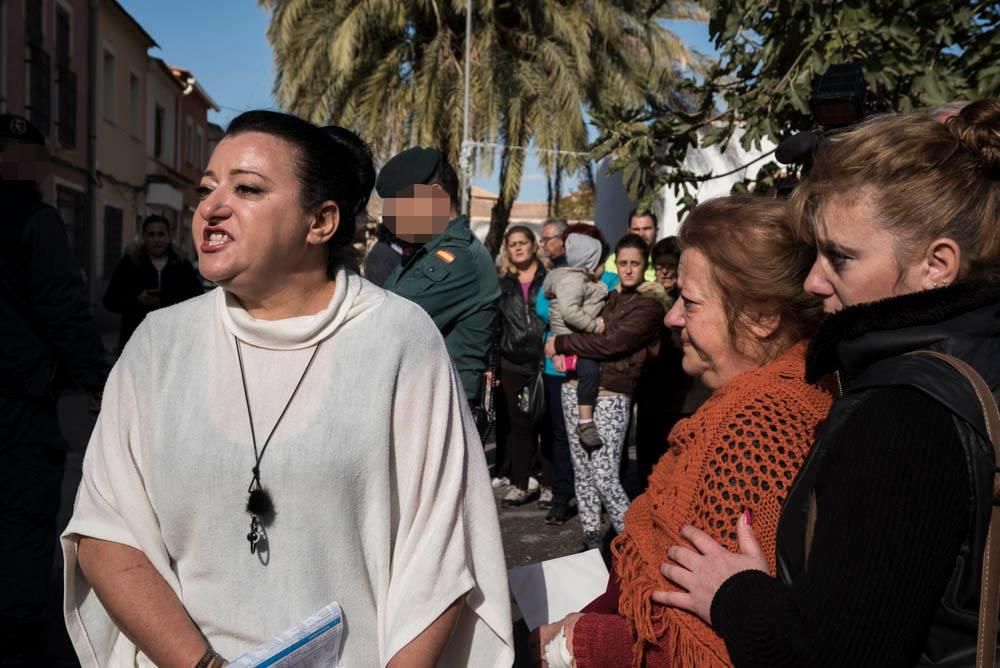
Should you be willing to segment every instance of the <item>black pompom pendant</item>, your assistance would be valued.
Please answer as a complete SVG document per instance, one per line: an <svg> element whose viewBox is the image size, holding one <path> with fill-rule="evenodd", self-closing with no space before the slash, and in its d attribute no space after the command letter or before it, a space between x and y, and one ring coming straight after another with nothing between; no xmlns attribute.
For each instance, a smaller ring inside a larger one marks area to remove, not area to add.
<svg viewBox="0 0 1000 668"><path fill-rule="evenodd" d="M246 511L252 515L263 519L271 516L274 512L274 505L271 497L268 491L262 487L256 487L250 491L246 507Z"/></svg>

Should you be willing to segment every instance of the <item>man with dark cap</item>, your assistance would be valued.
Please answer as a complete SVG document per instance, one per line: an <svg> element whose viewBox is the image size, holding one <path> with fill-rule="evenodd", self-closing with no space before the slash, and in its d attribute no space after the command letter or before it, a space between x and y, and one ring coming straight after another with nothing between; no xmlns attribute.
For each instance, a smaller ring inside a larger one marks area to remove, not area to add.
<svg viewBox="0 0 1000 668"><path fill-rule="evenodd" d="M34 171L48 160L42 135L21 116L0 115L0 324L0 459L0 651L0 666L42 665L47 644L44 613L57 536L57 519L66 453L58 422L57 401L63 379L74 382L97 400L107 375L106 355L90 313L85 287L57 211L43 203Z"/></svg>
<svg viewBox="0 0 1000 668"><path fill-rule="evenodd" d="M411 148L392 158L381 170L375 188L383 200L383 223L390 234L413 246L412 251L386 280L385 288L418 304L428 312L443 335L450 356L459 374L467 397L474 408L481 401L483 380L494 335L500 290L496 268L490 254L472 232L467 218L457 213L458 177L440 150L429 148Z"/></svg>

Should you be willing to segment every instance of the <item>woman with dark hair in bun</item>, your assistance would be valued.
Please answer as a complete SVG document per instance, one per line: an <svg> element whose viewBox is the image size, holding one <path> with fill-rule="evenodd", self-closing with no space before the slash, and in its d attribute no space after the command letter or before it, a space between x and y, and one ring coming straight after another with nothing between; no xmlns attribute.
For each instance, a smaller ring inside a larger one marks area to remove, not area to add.
<svg viewBox="0 0 1000 668"><path fill-rule="evenodd" d="M653 594L655 601L697 614L720 634L735 666L969 666L976 665L980 582L993 501L996 460L981 405L969 382L945 361L924 353L946 353L970 365L997 395L1000 384L1000 99L971 103L943 121L917 114L879 116L829 139L816 150L812 172L791 197L803 234L815 240L818 256L804 288L822 299L828 316L813 339L806 360L807 380L833 375L838 397L787 497L777 528L775 571L771 570L758 545L749 514L739 522L739 550L728 551L699 527L682 526L678 543L667 550L661 572L673 589Z"/></svg>
<svg viewBox="0 0 1000 668"><path fill-rule="evenodd" d="M356 224L361 215L366 213L369 197L375 186L377 173L374 166L373 155L370 148L356 133L339 126L331 125L323 128L333 142L347 151L354 159L354 166L359 186L359 191L363 196L358 199L356 209L350 213ZM354 261L350 268L358 271L358 262Z"/></svg>
<svg viewBox="0 0 1000 668"><path fill-rule="evenodd" d="M511 620L499 528L485 461L463 392L439 332L421 308L378 288L351 271L354 218L368 199L373 173L364 143L347 131L323 129L290 115L258 110L234 118L202 177L194 230L202 273L221 287L204 296L150 314L127 345L108 383L102 412L88 448L73 517L64 536L67 626L83 666L219 666L251 651L324 609L330 627L344 629L322 662L356 666L511 665Z"/></svg>

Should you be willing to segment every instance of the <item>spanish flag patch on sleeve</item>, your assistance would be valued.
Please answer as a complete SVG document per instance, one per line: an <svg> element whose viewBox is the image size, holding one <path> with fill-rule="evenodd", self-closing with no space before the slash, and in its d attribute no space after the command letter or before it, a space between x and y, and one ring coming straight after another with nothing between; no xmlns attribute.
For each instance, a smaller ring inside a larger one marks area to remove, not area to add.
<svg viewBox="0 0 1000 668"><path fill-rule="evenodd" d="M443 249L436 251L435 255L446 263L451 264L455 259L455 255L449 251Z"/></svg>

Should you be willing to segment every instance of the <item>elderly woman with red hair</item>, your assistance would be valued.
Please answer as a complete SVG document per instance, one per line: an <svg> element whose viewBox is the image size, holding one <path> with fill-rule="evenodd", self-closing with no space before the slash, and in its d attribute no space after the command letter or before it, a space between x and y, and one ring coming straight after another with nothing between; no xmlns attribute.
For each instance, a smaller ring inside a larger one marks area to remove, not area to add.
<svg viewBox="0 0 1000 668"><path fill-rule="evenodd" d="M805 457L816 427L825 418L832 399L827 391L806 382L804 375L806 342L822 317L821 303L801 288L816 255L812 248L796 238L785 203L761 198L731 197L708 201L695 208L680 230L679 297L665 320L681 335L684 372L699 379L714 392L692 417L679 422L670 434L668 451L653 469L647 491L635 500L625 516L624 530L611 545L615 561L607 592L582 612L540 629L537 648L551 666L731 666L725 644L707 623L679 609L652 605L651 594L665 585L659 568L668 547L680 541L679 527L689 523L700 527L726 546L736 547L738 523L753 521L767 559L773 567L776 521L797 469Z"/></svg>

